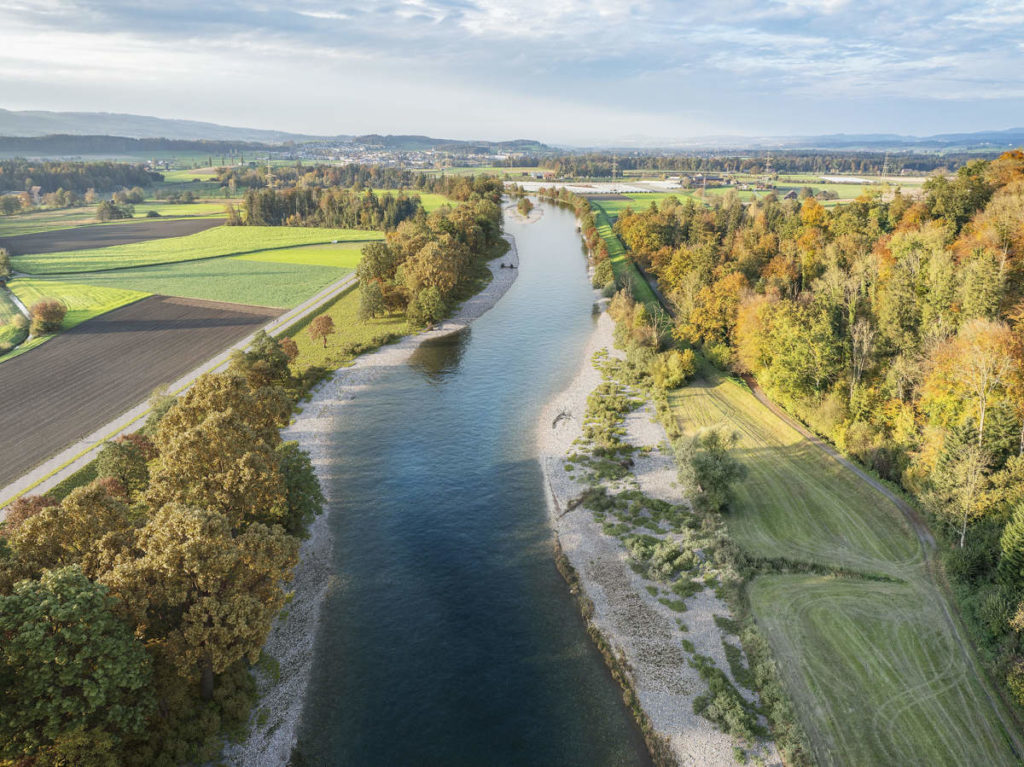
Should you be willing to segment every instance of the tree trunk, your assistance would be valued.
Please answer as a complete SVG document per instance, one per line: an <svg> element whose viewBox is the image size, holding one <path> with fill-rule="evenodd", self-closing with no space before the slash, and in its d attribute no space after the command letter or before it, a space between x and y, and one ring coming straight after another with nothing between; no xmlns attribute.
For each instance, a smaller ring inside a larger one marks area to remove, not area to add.
<svg viewBox="0 0 1024 767"><path fill-rule="evenodd" d="M959 547L963 550L965 543L965 538L967 526L968 515L965 512L960 534Z"/></svg>
<svg viewBox="0 0 1024 767"><path fill-rule="evenodd" d="M206 702L211 701L213 697L215 676L211 659L204 659L200 664L201 677L200 684L201 699Z"/></svg>

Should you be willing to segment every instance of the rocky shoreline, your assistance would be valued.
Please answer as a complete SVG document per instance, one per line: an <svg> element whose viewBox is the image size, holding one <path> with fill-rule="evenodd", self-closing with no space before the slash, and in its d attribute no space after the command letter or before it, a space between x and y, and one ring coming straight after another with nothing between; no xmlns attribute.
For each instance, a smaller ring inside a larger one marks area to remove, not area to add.
<svg viewBox="0 0 1024 767"><path fill-rule="evenodd" d="M274 660L255 669L260 697L253 713L247 738L241 743L228 745L223 754L225 763L242 767L287 765L298 737L298 728L312 669L321 608L328 593L339 585L332 563L333 544L329 518L337 509L332 508L330 495L337 460L332 443L335 419L344 416L345 405L368 390L390 368L405 363L421 343L460 331L495 305L513 284L518 274L519 259L514 239L506 234L511 249L488 264L493 280L478 293L463 303L457 314L430 329L407 337L357 358L350 367L342 368L317 387L282 436L287 440L295 440L308 452L327 499L326 511L309 526L309 536L303 543L290 587L292 596L279 615L264 646L264 655Z"/></svg>

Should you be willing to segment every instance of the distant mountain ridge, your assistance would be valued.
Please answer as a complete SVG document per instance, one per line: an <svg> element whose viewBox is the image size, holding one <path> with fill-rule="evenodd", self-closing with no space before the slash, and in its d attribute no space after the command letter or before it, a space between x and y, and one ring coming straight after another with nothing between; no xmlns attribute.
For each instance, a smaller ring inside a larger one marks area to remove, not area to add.
<svg viewBox="0 0 1024 767"><path fill-rule="evenodd" d="M0 109L0 136L36 137L54 135L100 135L133 138L161 138L185 140L212 140L275 143L310 140L317 137L278 131L225 126L206 122L160 118L127 114L90 112L15 111Z"/></svg>

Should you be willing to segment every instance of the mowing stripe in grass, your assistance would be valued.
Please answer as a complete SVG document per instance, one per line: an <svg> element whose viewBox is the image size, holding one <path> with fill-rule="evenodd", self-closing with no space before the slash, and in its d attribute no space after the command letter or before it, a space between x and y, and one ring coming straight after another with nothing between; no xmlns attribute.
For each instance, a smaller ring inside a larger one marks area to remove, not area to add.
<svg viewBox="0 0 1024 767"><path fill-rule="evenodd" d="M640 273L635 264L628 255L624 246L614 232L609 218L599 203L591 201L591 205L595 212L595 217L598 233L605 242L616 278L629 284L632 295L635 300L642 302L652 310L661 309L661 304L648 282Z"/></svg>

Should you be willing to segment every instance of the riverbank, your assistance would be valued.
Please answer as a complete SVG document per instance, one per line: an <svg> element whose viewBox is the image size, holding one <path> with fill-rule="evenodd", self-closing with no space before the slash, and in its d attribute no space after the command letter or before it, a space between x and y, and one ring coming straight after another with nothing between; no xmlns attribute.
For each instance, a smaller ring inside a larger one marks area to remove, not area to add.
<svg viewBox="0 0 1024 767"><path fill-rule="evenodd" d="M366 392L390 368L404 364L423 342L455 333L467 327L496 304L517 278L519 261L515 240L506 235L511 248L502 256L488 263L493 280L478 293L463 303L457 314L429 330L412 335L356 359L351 366L339 370L318 386L283 435L286 440L296 440L309 453L322 488L327 495L327 510L310 525L308 539L303 543L291 586L292 596L275 623L264 647L264 656L274 659L257 667L260 699L254 711L248 738L240 744L227 747L224 756L227 764L266 767L287 764L297 740L297 733L313 663L314 645L321 619L321 606L329 591L342 585L332 573L332 540L328 516L335 512L329 494L335 478L335 458L331 451L335 419L343 415L347 404ZM517 268L502 268L503 263Z"/></svg>
<svg viewBox="0 0 1024 767"><path fill-rule="evenodd" d="M694 700L709 688L690 658L707 657L736 684L723 642L725 634L715 617L732 618L728 606L707 587L685 598L682 610L678 600L659 598L660 591L632 568L628 552L618 538L605 532L600 522L578 500L589 485L584 482L579 467L565 459L579 448L575 442L582 436L588 396L604 379L594 363L594 354L605 350L610 357L621 358L613 343L614 321L602 310L585 350L585 361L569 388L551 400L541 415L537 436L538 452L547 486L548 507L565 573L576 589L593 635L623 687L657 763L687 765L736 765L739 742L694 712ZM653 409L649 403L625 416L625 440L638 448L629 477L604 483L608 491L639 490L645 496L681 506L686 502L664 428L654 420ZM782 764L772 743L761 743L749 751L769 764ZM752 701L755 695L747 690L745 697Z"/></svg>

